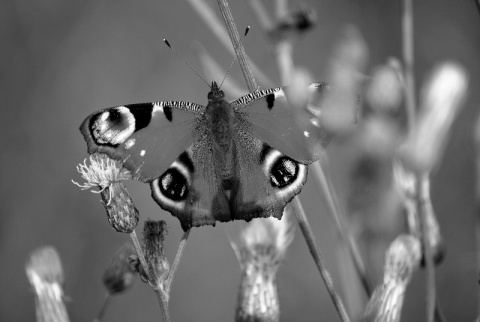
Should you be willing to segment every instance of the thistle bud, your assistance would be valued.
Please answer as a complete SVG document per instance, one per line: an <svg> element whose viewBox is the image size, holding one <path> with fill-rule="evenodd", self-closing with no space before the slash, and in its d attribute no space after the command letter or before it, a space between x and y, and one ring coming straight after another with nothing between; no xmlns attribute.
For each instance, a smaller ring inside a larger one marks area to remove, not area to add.
<svg viewBox="0 0 480 322"><path fill-rule="evenodd" d="M235 319L237 321L280 321L280 311L276 281L276 272L281 261L284 257L287 249L293 239L293 229L289 217L285 214L281 220L272 218L256 219L249 223L245 224L246 228L241 231L239 236L231 236L231 244L236 253L239 262L242 269L242 274Z"/></svg>
<svg viewBox="0 0 480 322"><path fill-rule="evenodd" d="M168 274L170 266L168 260L163 251L163 244L165 236L167 233L166 222L162 220L158 221L150 220L146 220L144 224L144 248L145 258L150 271L155 279L152 286L161 287ZM140 272L142 276L142 271L140 271Z"/></svg>
<svg viewBox="0 0 480 322"><path fill-rule="evenodd" d="M401 235L395 239L387 251L385 259L384 276L383 281L375 290L367 305L362 322L399 322L406 288L414 271L418 268L421 256L421 249L420 242L414 237L410 235Z"/></svg>
<svg viewBox="0 0 480 322"><path fill-rule="evenodd" d="M129 257L135 253L135 249L131 243L126 243L118 249L114 255L110 264L103 274L103 283L110 295L117 294L123 292L131 287L133 283L133 271L129 264Z"/></svg>
<svg viewBox="0 0 480 322"><path fill-rule="evenodd" d="M67 312L64 302L62 285L64 279L62 265L57 251L52 246L44 246L33 251L27 259L26 268L26 274L30 283L34 290L36 298L36 316L38 322L68 322L69 318Z"/></svg>
<svg viewBox="0 0 480 322"><path fill-rule="evenodd" d="M101 191L102 201L106 210L108 220L111 225L117 232L130 233L136 228L139 220L139 213L127 191L123 183L117 182L110 185Z"/></svg>

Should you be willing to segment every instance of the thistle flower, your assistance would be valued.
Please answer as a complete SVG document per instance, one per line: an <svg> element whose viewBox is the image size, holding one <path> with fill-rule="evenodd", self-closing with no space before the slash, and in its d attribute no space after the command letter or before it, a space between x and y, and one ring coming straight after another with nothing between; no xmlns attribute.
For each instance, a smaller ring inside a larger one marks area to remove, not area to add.
<svg viewBox="0 0 480 322"><path fill-rule="evenodd" d="M62 265L57 251L52 246L44 246L33 251L28 257L26 265L26 274L30 283L34 290L36 298L36 316L38 322L68 322L69 319L65 305L63 301L64 299L62 286L64 279Z"/></svg>
<svg viewBox="0 0 480 322"><path fill-rule="evenodd" d="M110 295L121 293L125 291L131 287L133 283L133 271L129 264L129 257L135 253L135 249L131 243L126 243L118 249L114 255L110 264L103 274L103 283L107 290Z"/></svg>
<svg viewBox="0 0 480 322"><path fill-rule="evenodd" d="M87 182L83 184L72 182L84 190L97 187L101 190L97 191L92 192L101 194L102 201L106 210L108 219L113 228L118 232L131 233L137 226L139 219L139 213L130 197L126 188L121 181L131 179L130 173L104 154L95 154L90 157L90 165L86 165L86 159L84 163L76 167L78 171Z"/></svg>
<svg viewBox="0 0 480 322"><path fill-rule="evenodd" d="M294 232L288 215L286 213L281 221L273 218L256 219L246 225L239 235L230 238L232 247L236 254L242 270L242 274L239 293L235 321L279 321L280 317L280 311L276 281L276 272L281 261L284 257L287 249L294 237Z"/></svg>
<svg viewBox="0 0 480 322"><path fill-rule="evenodd" d="M451 125L459 111L465 98L468 85L468 77L466 72L463 67L455 63L447 62L435 68L430 79L425 85L422 91L421 109L418 121L401 152L402 161L410 168L418 172L429 172L439 162L447 141Z"/></svg>
<svg viewBox="0 0 480 322"><path fill-rule="evenodd" d="M401 235L394 240L387 251L385 258L384 276L383 281L375 290L365 310L362 322L399 322L406 288L411 279L412 274L417 268L420 262L421 254L421 247L418 239L410 235Z"/></svg>

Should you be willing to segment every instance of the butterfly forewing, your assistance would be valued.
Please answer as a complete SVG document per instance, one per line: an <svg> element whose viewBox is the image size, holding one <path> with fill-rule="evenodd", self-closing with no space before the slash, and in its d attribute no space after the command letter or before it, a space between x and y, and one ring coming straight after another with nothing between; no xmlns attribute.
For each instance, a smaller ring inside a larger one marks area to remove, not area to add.
<svg viewBox="0 0 480 322"><path fill-rule="evenodd" d="M237 124L248 122L250 131L257 137L283 153L296 160L303 163L310 163L318 159L322 154L326 144L319 139L319 132L323 131L318 124L318 120L306 110L296 114L296 111L289 105L284 87L275 88L248 94L236 100L231 103L235 111L238 118ZM313 91L323 91L324 87L314 85L322 83L316 83L309 87Z"/></svg>
<svg viewBox="0 0 480 322"><path fill-rule="evenodd" d="M110 157L123 163L124 167L131 171L133 177L145 182L150 181L161 175L180 154L192 145L197 136L198 122L204 110L203 106L186 102L156 102L150 103L134 104L103 109L88 116L80 127L88 146L88 153L105 153Z"/></svg>

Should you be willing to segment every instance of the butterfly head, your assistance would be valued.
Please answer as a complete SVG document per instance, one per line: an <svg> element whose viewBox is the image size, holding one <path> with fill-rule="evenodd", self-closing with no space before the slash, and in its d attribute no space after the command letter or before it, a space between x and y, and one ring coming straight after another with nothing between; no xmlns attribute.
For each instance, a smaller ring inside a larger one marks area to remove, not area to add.
<svg viewBox="0 0 480 322"><path fill-rule="evenodd" d="M214 81L213 81L211 86L211 90L208 94L208 99L209 101L213 101L221 99L224 99L225 96L223 91L219 89L219 88L216 82Z"/></svg>

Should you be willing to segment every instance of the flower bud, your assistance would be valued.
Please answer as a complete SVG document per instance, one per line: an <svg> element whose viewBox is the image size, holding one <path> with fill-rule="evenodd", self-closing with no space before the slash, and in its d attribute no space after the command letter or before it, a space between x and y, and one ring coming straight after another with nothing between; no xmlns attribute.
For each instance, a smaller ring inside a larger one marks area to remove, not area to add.
<svg viewBox="0 0 480 322"><path fill-rule="evenodd" d="M136 228L139 220L139 213L127 191L123 183L117 182L106 187L101 192L102 201L106 210L108 220L111 225L117 232L130 233Z"/></svg>
<svg viewBox="0 0 480 322"><path fill-rule="evenodd" d="M131 243L126 243L120 247L114 255L110 264L103 274L103 283L107 290L111 294L117 294L123 292L129 288L130 288L133 283L133 271L129 264L129 257L135 253L135 249Z"/></svg>

